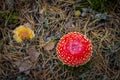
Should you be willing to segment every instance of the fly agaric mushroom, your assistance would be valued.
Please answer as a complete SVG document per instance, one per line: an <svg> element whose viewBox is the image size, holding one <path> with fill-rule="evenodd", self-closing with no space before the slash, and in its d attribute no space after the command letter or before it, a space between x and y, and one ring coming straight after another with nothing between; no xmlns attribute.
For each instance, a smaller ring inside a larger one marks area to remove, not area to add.
<svg viewBox="0 0 120 80"><path fill-rule="evenodd" d="M92 45L90 40L86 38L83 34L81 34L78 32L71 32L67 34L62 37L59 41L57 45L57 48L56 49L58 57L63 63L73 67L76 66L76 67L80 65L82 65L86 63L90 60L90 58L92 55Z"/></svg>

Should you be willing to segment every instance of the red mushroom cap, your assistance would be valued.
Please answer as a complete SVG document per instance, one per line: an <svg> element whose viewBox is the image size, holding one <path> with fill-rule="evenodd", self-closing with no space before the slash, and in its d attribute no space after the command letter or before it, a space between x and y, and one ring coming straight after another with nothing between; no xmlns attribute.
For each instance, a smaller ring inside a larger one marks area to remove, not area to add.
<svg viewBox="0 0 120 80"><path fill-rule="evenodd" d="M86 38L83 34L81 34L78 32L73 32L69 33L63 36L59 41L57 45L57 49L56 47L58 57L62 62L70 66L74 66L72 67L82 65L86 63L90 60L90 58L92 55L92 45L90 40Z"/></svg>

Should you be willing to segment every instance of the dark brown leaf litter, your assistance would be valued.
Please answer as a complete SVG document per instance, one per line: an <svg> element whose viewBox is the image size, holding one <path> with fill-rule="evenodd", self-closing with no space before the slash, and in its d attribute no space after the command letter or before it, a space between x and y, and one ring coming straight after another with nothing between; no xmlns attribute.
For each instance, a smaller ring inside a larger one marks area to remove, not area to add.
<svg viewBox="0 0 120 80"><path fill-rule="evenodd" d="M24 72L25 74L29 74L30 70L32 66L32 62L31 64L30 60L25 60L23 61L18 61L14 62L16 68L17 67L19 70L19 72Z"/></svg>
<svg viewBox="0 0 120 80"><path fill-rule="evenodd" d="M36 47L32 47L27 50L27 54L29 55L31 62L36 62L38 60L40 53L34 48Z"/></svg>
<svg viewBox="0 0 120 80"><path fill-rule="evenodd" d="M1 50L0 51L0 79L3 80L18 80L22 79L27 80L78 80L82 79L89 80L94 80L98 79L103 80L103 79L114 80L118 80L120 75L120 64L119 60L120 60L119 54L120 50L120 18L119 14L113 12L109 14L109 20L107 21L96 21L90 18L91 19L88 18L90 14L87 15L87 17L75 17L74 15L76 3L74 0L70 1L56 0L52 1L44 0L45 1L39 0L32 0L23 1L17 0L13 5L15 6L14 9L18 14L19 12L19 19L18 23L10 25L10 24L5 25L3 22L0 28L2 36L0 43ZM67 66L63 64L58 60L55 48L58 41L65 33L76 31L86 35L87 37L91 39L93 46L93 54L92 58L88 64L76 68L72 68ZM24 25L26 23L30 23L29 27L30 26L36 26L32 29L34 29L36 35L34 39L25 42L21 44L17 43L13 40L13 37L12 28L10 30L7 26L11 25L9 26L15 25L13 27L19 27L15 24L20 24ZM6 6L3 0L0 4L1 11L9 11ZM52 40L53 36L57 38ZM115 9L119 10L118 8Z"/></svg>
<svg viewBox="0 0 120 80"><path fill-rule="evenodd" d="M13 62L14 66L18 68L19 70L19 72L24 72L25 74L29 74L30 70L34 68L38 60L40 53L36 51L38 50L35 49L35 47L31 47L27 49L27 53L25 54L29 55L23 58L25 59L21 60L17 60Z"/></svg>

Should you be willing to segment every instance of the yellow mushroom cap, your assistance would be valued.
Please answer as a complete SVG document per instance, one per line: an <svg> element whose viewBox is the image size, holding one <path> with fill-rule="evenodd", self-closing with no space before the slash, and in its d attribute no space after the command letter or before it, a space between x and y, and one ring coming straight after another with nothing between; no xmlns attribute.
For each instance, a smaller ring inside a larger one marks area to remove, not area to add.
<svg viewBox="0 0 120 80"><path fill-rule="evenodd" d="M28 27L22 26L17 27L13 32L14 34L13 39L14 37L15 41L20 42L22 42L22 40L27 39L31 39L35 36L34 31L33 31Z"/></svg>

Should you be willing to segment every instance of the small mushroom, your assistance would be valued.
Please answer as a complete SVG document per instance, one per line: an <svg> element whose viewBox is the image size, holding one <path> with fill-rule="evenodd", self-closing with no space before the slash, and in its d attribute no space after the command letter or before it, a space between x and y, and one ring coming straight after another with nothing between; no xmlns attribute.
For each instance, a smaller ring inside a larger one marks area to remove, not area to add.
<svg viewBox="0 0 120 80"><path fill-rule="evenodd" d="M57 53L58 57L63 63L68 65L69 66L75 67L76 65L76 67L80 65L82 65L86 63L90 60L90 58L92 55L92 45L90 40L88 39L82 34L78 32L71 32L67 34L62 37L59 41L56 48Z"/></svg>
<svg viewBox="0 0 120 80"><path fill-rule="evenodd" d="M22 25L18 27L12 32L14 33L13 38L16 40L14 41L21 42L25 39L32 39L35 35L33 30L28 27Z"/></svg>

